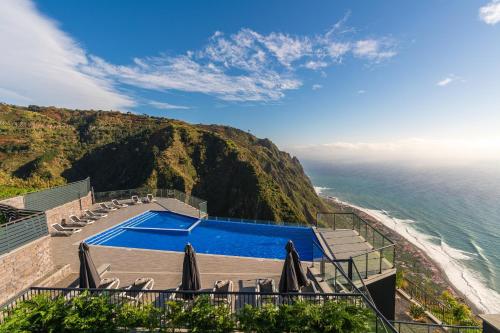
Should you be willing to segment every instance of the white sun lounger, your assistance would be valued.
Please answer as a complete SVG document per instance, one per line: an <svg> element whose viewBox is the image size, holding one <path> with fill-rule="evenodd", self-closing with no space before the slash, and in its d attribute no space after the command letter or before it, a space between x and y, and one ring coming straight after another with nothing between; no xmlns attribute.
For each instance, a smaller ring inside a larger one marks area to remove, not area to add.
<svg viewBox="0 0 500 333"><path fill-rule="evenodd" d="M120 281L118 278L114 277L115 278L105 278L101 280L99 285L98 288L107 289L118 289L119 285L120 285Z"/></svg>
<svg viewBox="0 0 500 333"><path fill-rule="evenodd" d="M279 292L276 287L274 279L256 279L256 292L258 293L256 297L257 301L257 304L262 305L268 303L274 304L278 304L279 297L275 293ZM260 293L272 293L274 294L268 295L264 295Z"/></svg>
<svg viewBox="0 0 500 333"><path fill-rule="evenodd" d="M56 232L53 234L68 236L72 235L72 234L80 232L82 230L79 228L74 228L64 227L59 224L60 223L56 223L51 225L54 230L55 228Z"/></svg>
<svg viewBox="0 0 500 333"><path fill-rule="evenodd" d="M135 204L142 204L143 202L141 201L137 195L135 195L131 197L132 203Z"/></svg>
<svg viewBox="0 0 500 333"><path fill-rule="evenodd" d="M86 211L84 211L82 217L81 215L81 219L88 220L96 221L101 217L89 215Z"/></svg>
<svg viewBox="0 0 500 333"><path fill-rule="evenodd" d="M219 280L214 283L214 286L212 290L213 294L211 294L211 298L212 304L219 305L228 305L232 310L233 306L233 296L232 294L234 285L231 280ZM223 294L227 292L229 294Z"/></svg>
<svg viewBox="0 0 500 333"><path fill-rule="evenodd" d="M147 194L147 195L144 199L145 202L152 203L157 201L154 197L154 195L152 194Z"/></svg>
<svg viewBox="0 0 500 333"><path fill-rule="evenodd" d="M107 216L107 214L97 212L93 212L93 211L86 209L88 210L84 210L84 212L87 216L92 217L99 218L103 218Z"/></svg>
<svg viewBox="0 0 500 333"><path fill-rule="evenodd" d="M70 215L69 217L71 221L71 222L78 223L82 224L80 223L90 224L94 223L94 221L86 219L82 219L78 217L75 215Z"/></svg>
<svg viewBox="0 0 500 333"><path fill-rule="evenodd" d="M124 203L120 203L117 199L113 199L111 202L112 205L117 208L123 208L128 206L128 205Z"/></svg>
<svg viewBox="0 0 500 333"><path fill-rule="evenodd" d="M120 293L119 297L127 301L136 302L140 302L144 294L144 290L152 290L154 283L154 278L139 278L131 285L126 287L124 292Z"/></svg>
<svg viewBox="0 0 500 333"><path fill-rule="evenodd" d="M105 203L100 203L99 205L103 210L108 211L112 211L117 210L117 208L110 206Z"/></svg>

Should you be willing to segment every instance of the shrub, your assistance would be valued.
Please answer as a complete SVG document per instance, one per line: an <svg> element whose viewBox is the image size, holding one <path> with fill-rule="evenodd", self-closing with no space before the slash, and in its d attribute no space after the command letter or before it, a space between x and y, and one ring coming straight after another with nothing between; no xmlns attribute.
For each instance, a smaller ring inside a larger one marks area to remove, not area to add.
<svg viewBox="0 0 500 333"><path fill-rule="evenodd" d="M117 327L119 327L122 331L127 332L134 328L141 327L146 329L150 332L154 332L159 326L161 313L161 310L151 305L146 305L139 307L133 304L130 303L120 306L117 310L115 322Z"/></svg>
<svg viewBox="0 0 500 333"><path fill-rule="evenodd" d="M358 333L370 331L374 317L369 310L340 302L326 302L322 304L316 304L299 300L279 306L267 304L259 308L246 305L234 318L229 307L224 305L216 306L212 305L208 297L199 297L189 305L183 302L167 302L164 311L151 305L138 305L131 303L118 306L111 303L108 296L97 296L89 292L85 292L69 300L62 297L53 299L46 295L36 296L30 300L19 303L15 309L0 326L0 333L41 332L57 333L102 332L109 333L120 332L133 332L138 328L146 329L150 332L156 332L160 323L164 322L166 331L175 332L180 328L195 333L202 332L225 333L238 329L245 332L265 333L292 332L298 333L341 332Z"/></svg>
<svg viewBox="0 0 500 333"><path fill-rule="evenodd" d="M93 332L98 332L109 333L117 331L116 325L114 321L115 313L115 307L106 296L95 296L88 292L84 292L71 300L71 305L64 320L64 327L71 332L84 332L88 333Z"/></svg>
<svg viewBox="0 0 500 333"><path fill-rule="evenodd" d="M197 297L191 308L183 315L187 329L191 332L209 332L220 333L231 332L235 326L235 323L232 317L229 307L224 305L214 306L210 303L210 297Z"/></svg>
<svg viewBox="0 0 500 333"><path fill-rule="evenodd" d="M60 297L55 299L51 299L46 295L37 295L31 299L20 303L13 312L6 318L4 323L0 327L0 333L27 332L53 332L55 333L64 331L64 327L63 322L68 310L68 306L65 302L64 298Z"/></svg>
<svg viewBox="0 0 500 333"><path fill-rule="evenodd" d="M425 309L422 307L418 305L412 303L409 308L409 313L412 318L416 320L422 319L425 315Z"/></svg>

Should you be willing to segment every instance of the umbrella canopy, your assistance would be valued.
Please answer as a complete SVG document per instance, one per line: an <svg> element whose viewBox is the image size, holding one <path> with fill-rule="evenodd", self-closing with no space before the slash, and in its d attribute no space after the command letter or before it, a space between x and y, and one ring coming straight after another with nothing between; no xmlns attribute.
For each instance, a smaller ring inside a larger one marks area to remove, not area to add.
<svg viewBox="0 0 500 333"><path fill-rule="evenodd" d="M196 255L192 245L188 243L185 248L185 254L183 264L183 270L182 277L181 290L194 291L201 289L201 282L200 275L197 264L196 259Z"/></svg>
<svg viewBox="0 0 500 333"><path fill-rule="evenodd" d="M303 270L298 253L297 252L291 239L286 245L287 255L284 264L281 276L279 285L279 289L280 293L293 292L298 292L300 288L307 285L307 279Z"/></svg>
<svg viewBox="0 0 500 333"><path fill-rule="evenodd" d="M80 270L79 279L80 288L97 288L100 283L100 277L94 264L89 251L89 247L86 243L82 242L79 247Z"/></svg>

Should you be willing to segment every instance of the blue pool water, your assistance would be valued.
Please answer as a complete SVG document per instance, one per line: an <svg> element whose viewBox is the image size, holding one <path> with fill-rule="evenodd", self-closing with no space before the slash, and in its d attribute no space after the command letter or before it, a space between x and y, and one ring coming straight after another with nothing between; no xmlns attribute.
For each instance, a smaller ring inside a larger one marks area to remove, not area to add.
<svg viewBox="0 0 500 333"><path fill-rule="evenodd" d="M122 247L174 251L183 251L185 246L189 241L198 253L276 259L284 259L286 254L285 247L288 240L292 240L302 260L308 261L312 260L313 252L312 247L315 236L311 228L305 227L272 225L236 222L227 222L211 220L201 220L169 212L148 211L124 222L87 240L87 244Z"/></svg>

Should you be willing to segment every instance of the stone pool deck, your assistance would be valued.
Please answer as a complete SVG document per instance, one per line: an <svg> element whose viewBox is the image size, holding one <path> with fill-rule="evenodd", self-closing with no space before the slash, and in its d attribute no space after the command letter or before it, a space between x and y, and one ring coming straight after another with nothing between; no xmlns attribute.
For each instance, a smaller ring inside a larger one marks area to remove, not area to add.
<svg viewBox="0 0 500 333"><path fill-rule="evenodd" d="M96 266L110 265L110 270L104 273L102 277L118 277L121 282L120 286L124 287L130 284L138 277L152 277L155 281L154 289L169 289L174 288L181 282L183 253L140 249L116 248L105 246L91 245L90 249L92 257ZM81 232L68 237L51 237L51 249L55 264L61 267L69 264L70 274L53 286L67 287L77 282L79 266L78 246L82 240L108 229L130 218L148 210L169 210L193 216L198 216L197 210L175 199L160 199L158 203L134 205L111 212L107 216L83 228ZM198 254L197 258L202 280L202 288L211 289L215 281L229 279L234 282L235 290L252 290L255 286L255 279L260 278L273 278L278 284L283 264L283 260L264 259Z"/></svg>

